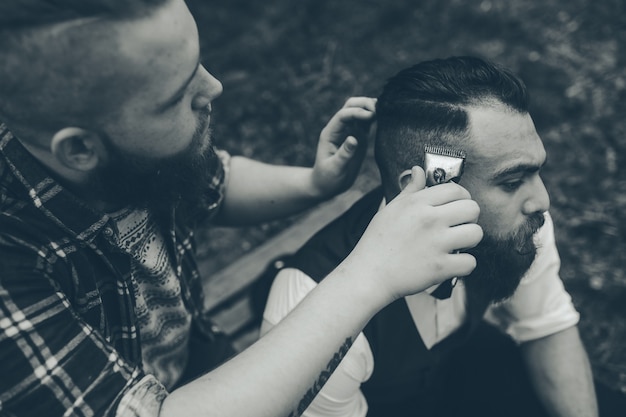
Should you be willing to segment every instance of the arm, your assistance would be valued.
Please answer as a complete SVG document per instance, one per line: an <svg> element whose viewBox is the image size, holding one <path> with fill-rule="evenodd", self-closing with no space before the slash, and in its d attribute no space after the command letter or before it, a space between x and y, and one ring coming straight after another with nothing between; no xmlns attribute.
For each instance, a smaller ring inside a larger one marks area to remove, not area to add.
<svg viewBox="0 0 626 417"><path fill-rule="evenodd" d="M367 402L360 389L360 384L370 378L374 365L373 356L365 335L361 333L327 382L303 414L304 417L364 417L367 412ZM273 282L267 301L261 328L261 337L280 322L317 284L313 279L297 269L287 268L279 271Z"/></svg>
<svg viewBox="0 0 626 417"><path fill-rule="evenodd" d="M537 340L527 342L521 345L522 355L529 371L531 381L540 398L551 416L586 417L598 416L596 400L591 369L587 355L581 341L576 326L554 334Z"/></svg>
<svg viewBox="0 0 626 417"><path fill-rule="evenodd" d="M449 277L467 275L475 266L475 259L470 255L453 251L474 246L482 237L482 230L474 223L478 216L478 207L463 188L455 184L447 184L423 190L425 180L423 171L416 167L413 172L414 180L383 210L377 214L353 252L282 321L248 349L212 372L175 391L163 401L160 417L186 415L209 416L213 415L236 416L295 416L302 413L334 370L356 336L373 314L398 297L423 290Z"/></svg>
<svg viewBox="0 0 626 417"><path fill-rule="evenodd" d="M291 215L308 208L345 190L354 182L366 152L366 139L369 128L374 116L375 100L363 97L349 99L346 103L331 119L320 135L315 163L313 168L280 166L263 163L242 157L231 158L229 178L222 207L216 218L217 222L224 225L244 225L267 221Z"/></svg>
<svg viewBox="0 0 626 417"><path fill-rule="evenodd" d="M0 234L0 376L0 415L45 416L77 415L112 416L117 411L126 416L146 416L155 415L167 390L152 375L144 375L140 368L124 361L113 346L96 330L82 320L58 285L49 276L67 276L56 268L53 255L45 260L45 249L34 251L32 246L13 236ZM84 306L83 313L98 316L98 304L94 301L90 307Z"/></svg>

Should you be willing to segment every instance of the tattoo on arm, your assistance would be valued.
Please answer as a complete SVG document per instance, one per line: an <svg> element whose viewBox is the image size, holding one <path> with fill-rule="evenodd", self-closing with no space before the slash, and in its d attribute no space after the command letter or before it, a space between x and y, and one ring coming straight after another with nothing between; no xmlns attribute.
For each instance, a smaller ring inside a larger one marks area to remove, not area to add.
<svg viewBox="0 0 626 417"><path fill-rule="evenodd" d="M301 400L296 410L295 409L288 417L297 417L301 415L311 403L337 367L350 348L353 342L352 337L348 337L334 355L325 368L320 374L312 387L310 387Z"/></svg>

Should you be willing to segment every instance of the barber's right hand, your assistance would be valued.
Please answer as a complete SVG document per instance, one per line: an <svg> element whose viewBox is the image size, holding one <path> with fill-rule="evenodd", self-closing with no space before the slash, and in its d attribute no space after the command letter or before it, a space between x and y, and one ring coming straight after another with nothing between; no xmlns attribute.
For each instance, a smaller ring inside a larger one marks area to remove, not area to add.
<svg viewBox="0 0 626 417"><path fill-rule="evenodd" d="M472 255L457 251L473 247L479 243L483 235L481 227L476 224L480 209L467 190L455 183L448 183L425 189L425 175L421 167L413 167L410 181L401 193L374 217L360 241L351 254L343 263L343 267L360 271L362 283L373 291L377 291L390 302L400 297L422 291L449 278L468 275L476 267L476 260Z"/></svg>

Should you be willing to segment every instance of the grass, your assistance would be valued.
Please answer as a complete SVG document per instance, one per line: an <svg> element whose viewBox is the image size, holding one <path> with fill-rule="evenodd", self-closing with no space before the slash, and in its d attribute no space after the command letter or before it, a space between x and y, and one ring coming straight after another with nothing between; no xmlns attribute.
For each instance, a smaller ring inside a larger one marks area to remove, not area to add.
<svg viewBox="0 0 626 417"><path fill-rule="evenodd" d="M401 69L422 60L453 55L477 55L508 66L525 80L532 95L532 116L550 157L543 176L551 197L558 244L562 259L562 278L581 314L581 331L598 378L626 392L626 258L626 50L626 4L621 0L590 1L586 0L501 1L491 0L400 0L372 1L285 0L212 2L188 0L199 25L204 65L223 82L225 93L215 104L214 129L218 145L232 152L274 163L311 165L320 129L350 95L377 96L385 80ZM201 256L213 259L216 270L288 225L293 219L240 230L203 230ZM361 181L377 180L371 157L364 166Z"/></svg>

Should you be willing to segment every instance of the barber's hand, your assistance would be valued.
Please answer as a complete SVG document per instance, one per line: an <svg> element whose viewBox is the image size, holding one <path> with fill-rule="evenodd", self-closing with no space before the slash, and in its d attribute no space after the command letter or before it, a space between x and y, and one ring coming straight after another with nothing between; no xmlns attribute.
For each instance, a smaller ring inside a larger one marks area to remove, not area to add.
<svg viewBox="0 0 626 417"><path fill-rule="evenodd" d="M328 198L348 189L354 183L367 150L367 139L370 127L375 115L375 99L366 97L351 97L344 105L330 120L321 132L311 179L314 193L323 198Z"/></svg>
<svg viewBox="0 0 626 417"><path fill-rule="evenodd" d="M482 240L482 229L476 224L479 214L479 208L476 202L470 199L470 193L458 184L450 183L424 189L425 183L424 170L415 166L412 171L412 180L399 195L375 216L358 244L342 266L351 271L356 270L366 282L361 283L378 297L382 296L384 302L390 302L400 297L422 291L451 277L468 275L475 267L476 261L471 254L454 252L473 247Z"/></svg>

